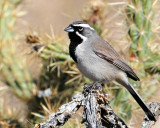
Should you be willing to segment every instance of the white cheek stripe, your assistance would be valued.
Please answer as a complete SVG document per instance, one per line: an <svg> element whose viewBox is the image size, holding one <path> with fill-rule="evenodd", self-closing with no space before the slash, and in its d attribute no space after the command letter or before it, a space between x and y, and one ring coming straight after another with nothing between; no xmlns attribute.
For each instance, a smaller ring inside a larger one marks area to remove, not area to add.
<svg viewBox="0 0 160 128"><path fill-rule="evenodd" d="M85 42L87 39L88 38L82 35L77 31L76 30L76 34Z"/></svg>
<svg viewBox="0 0 160 128"><path fill-rule="evenodd" d="M74 26L87 27L91 29L92 30L94 30L90 25L86 24L74 24L76 25L72 25Z"/></svg>

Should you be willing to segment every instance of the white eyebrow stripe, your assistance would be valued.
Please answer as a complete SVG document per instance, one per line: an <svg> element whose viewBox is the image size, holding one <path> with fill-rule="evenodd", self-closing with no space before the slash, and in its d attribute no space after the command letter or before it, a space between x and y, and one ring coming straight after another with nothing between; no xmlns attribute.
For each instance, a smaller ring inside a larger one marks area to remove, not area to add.
<svg viewBox="0 0 160 128"><path fill-rule="evenodd" d="M93 30L94 30L90 25L86 24L75 24L72 26L78 26L83 27L87 27Z"/></svg>
<svg viewBox="0 0 160 128"><path fill-rule="evenodd" d="M82 35L77 31L76 34L85 42L87 39L88 38Z"/></svg>

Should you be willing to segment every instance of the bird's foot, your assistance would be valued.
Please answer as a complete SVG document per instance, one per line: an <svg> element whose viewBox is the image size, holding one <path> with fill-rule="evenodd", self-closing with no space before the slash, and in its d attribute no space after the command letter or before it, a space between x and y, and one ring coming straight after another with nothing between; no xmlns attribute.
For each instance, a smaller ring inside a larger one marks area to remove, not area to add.
<svg viewBox="0 0 160 128"><path fill-rule="evenodd" d="M95 89L97 85L100 84L103 86L104 84L102 83L106 80L99 80L101 81L97 81L92 84L89 85L89 89L92 90L94 87Z"/></svg>
<svg viewBox="0 0 160 128"><path fill-rule="evenodd" d="M99 80L101 81L97 81L92 84L92 88L94 88L97 84L101 84L103 87L104 84L102 83L106 80Z"/></svg>
<svg viewBox="0 0 160 128"><path fill-rule="evenodd" d="M90 92L97 87L99 87L96 85L101 84L103 86L104 86L103 82L106 80L99 80L101 81L97 81L91 84L85 84L84 88L85 92Z"/></svg>

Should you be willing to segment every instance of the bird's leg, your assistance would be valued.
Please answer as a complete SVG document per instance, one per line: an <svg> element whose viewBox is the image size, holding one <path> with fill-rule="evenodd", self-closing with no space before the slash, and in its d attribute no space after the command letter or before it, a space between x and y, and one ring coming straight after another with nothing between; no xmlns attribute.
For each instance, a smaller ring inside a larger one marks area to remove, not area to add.
<svg viewBox="0 0 160 128"><path fill-rule="evenodd" d="M98 84L102 84L100 85L104 86L102 85L105 80L103 79L104 80L96 81L92 84L85 84L84 89L84 90L88 90L89 92Z"/></svg>
<svg viewBox="0 0 160 128"><path fill-rule="evenodd" d="M97 84L101 84L103 86L102 84L105 82L105 79L97 81L92 84L92 88L94 88Z"/></svg>

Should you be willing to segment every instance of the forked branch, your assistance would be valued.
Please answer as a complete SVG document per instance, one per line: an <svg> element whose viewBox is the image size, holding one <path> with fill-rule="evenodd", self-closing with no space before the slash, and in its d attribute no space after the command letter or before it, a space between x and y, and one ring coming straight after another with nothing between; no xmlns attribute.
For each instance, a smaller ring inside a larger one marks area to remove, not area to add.
<svg viewBox="0 0 160 128"><path fill-rule="evenodd" d="M82 123L84 123L86 128L128 128L128 127L124 122L124 121L119 118L114 112L109 105L109 103L107 97L103 92L102 90L102 86L99 84L86 84L84 87L83 92L75 95L72 99L72 101L63 105L59 108L59 112L51 114L48 120L35 126L35 128L56 128L61 126L65 124L72 115L73 114L82 106L84 109L82 117ZM149 107L150 107L152 111L156 116L157 119L160 114L160 103L151 103ZM142 128L151 128L151 127L153 124L152 120L151 122L145 115L144 121L142 125Z"/></svg>

